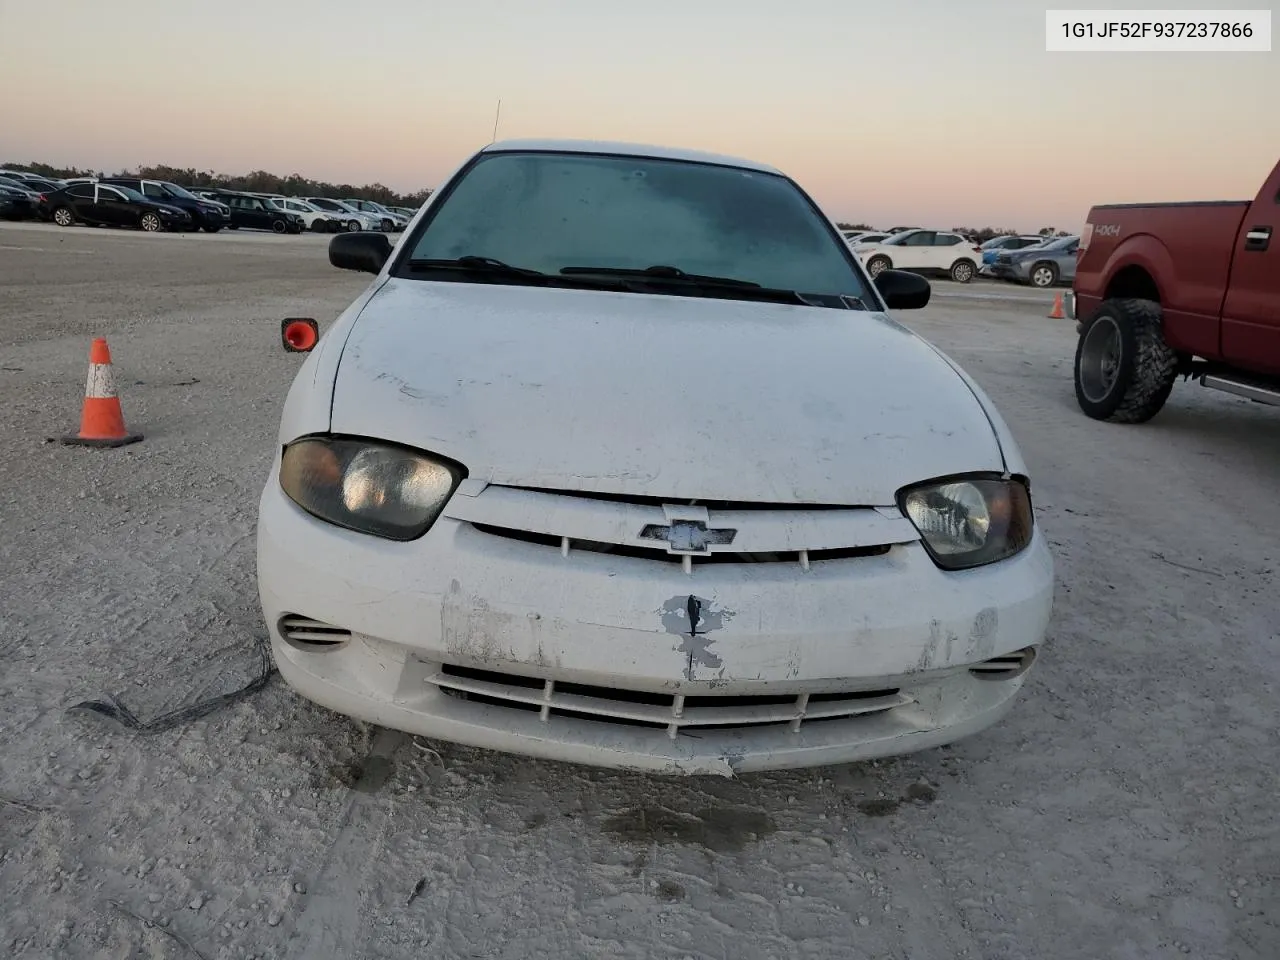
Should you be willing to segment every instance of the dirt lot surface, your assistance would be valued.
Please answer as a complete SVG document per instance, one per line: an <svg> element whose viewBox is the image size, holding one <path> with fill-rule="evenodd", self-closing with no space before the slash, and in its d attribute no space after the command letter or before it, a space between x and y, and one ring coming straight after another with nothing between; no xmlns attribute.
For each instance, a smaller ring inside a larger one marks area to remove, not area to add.
<svg viewBox="0 0 1280 960"><path fill-rule="evenodd" d="M0 897L0 953L21 958L697 958L701 960L1017 958L1273 960L1280 955L1280 645L1276 571L1280 563L1280 411L1183 384L1155 422L1136 428L1093 423L1078 412L1071 390L1072 324L1047 318L1049 294L940 284L930 309L899 316L964 364L1001 406L1035 474L1038 514L1055 548L1059 585L1050 640L1017 708L1001 725L954 746L889 762L731 780L665 780L530 761L372 730L310 705L274 679L257 694L165 731L137 732L71 704L113 693L143 720L243 685L257 667L255 644L266 635L256 603L253 526L283 398L299 359L278 349L279 319L299 314L330 323L366 282L328 266L323 237L178 236L0 224ZM147 436L141 444L107 452L46 443L77 425L91 337L108 337L128 425Z"/></svg>

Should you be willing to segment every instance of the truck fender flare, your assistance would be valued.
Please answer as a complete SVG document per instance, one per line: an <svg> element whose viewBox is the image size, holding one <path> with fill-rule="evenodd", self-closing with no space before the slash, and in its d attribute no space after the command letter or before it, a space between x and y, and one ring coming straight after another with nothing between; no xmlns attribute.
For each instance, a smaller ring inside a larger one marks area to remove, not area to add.
<svg viewBox="0 0 1280 960"><path fill-rule="evenodd" d="M1164 291L1173 286L1172 282L1177 273L1174 261L1168 250L1162 242L1150 234L1136 234L1125 239L1111 252L1101 272L1102 280L1099 290L1100 299L1106 300L1106 291L1118 273L1125 268L1134 266L1141 267L1152 279L1159 290Z"/></svg>

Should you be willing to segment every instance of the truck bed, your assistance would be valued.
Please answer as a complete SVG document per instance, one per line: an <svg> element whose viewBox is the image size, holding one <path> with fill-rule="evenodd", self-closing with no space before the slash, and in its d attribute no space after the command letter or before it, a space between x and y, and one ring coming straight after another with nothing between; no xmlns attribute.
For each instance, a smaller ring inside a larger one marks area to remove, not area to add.
<svg viewBox="0 0 1280 960"><path fill-rule="evenodd" d="M1199 354L1218 350L1218 322L1229 281L1235 242L1252 201L1195 201L1166 203L1097 205L1090 209L1085 230L1087 245L1078 262L1074 286L1077 313L1087 316L1109 295L1126 280L1123 272L1116 274L1111 267L1113 253L1122 245L1154 276L1162 277L1162 298L1165 311L1166 335L1174 347Z"/></svg>

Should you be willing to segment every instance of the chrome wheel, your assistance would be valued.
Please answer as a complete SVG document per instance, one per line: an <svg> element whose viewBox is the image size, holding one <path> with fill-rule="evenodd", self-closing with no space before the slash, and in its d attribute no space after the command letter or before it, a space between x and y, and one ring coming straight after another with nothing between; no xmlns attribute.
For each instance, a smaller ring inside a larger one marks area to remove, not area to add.
<svg viewBox="0 0 1280 960"><path fill-rule="evenodd" d="M347 222L347 230L350 232L357 232L361 230L361 225L359 221L352 219Z"/></svg>
<svg viewBox="0 0 1280 960"><path fill-rule="evenodd" d="M159 216L153 213L145 213L141 219L140 225L143 230L149 232L156 232L162 229L162 225Z"/></svg>
<svg viewBox="0 0 1280 960"><path fill-rule="evenodd" d="M1113 319L1107 316L1100 316L1089 329L1081 346L1078 377L1081 391L1089 402L1100 403L1111 395L1118 379L1122 357L1122 339L1120 329Z"/></svg>
<svg viewBox="0 0 1280 960"><path fill-rule="evenodd" d="M974 273L974 267L969 261L959 261L952 266L951 273L952 280L961 283L967 283L972 280Z"/></svg>
<svg viewBox="0 0 1280 960"><path fill-rule="evenodd" d="M1037 287L1047 287L1053 284L1056 278L1054 269L1047 265L1041 265L1034 268L1031 275L1032 284Z"/></svg>
<svg viewBox="0 0 1280 960"><path fill-rule="evenodd" d="M884 257L874 257L867 265L867 269L869 274L874 277L888 268L889 263Z"/></svg>
<svg viewBox="0 0 1280 960"><path fill-rule="evenodd" d="M70 226L73 222L74 218L70 210L64 207L54 210L53 219L56 224L63 227Z"/></svg>

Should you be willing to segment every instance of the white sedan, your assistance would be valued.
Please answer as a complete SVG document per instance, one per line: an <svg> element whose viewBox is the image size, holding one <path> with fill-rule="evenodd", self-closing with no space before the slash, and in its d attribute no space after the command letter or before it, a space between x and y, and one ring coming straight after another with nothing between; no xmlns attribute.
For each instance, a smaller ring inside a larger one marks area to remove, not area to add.
<svg viewBox="0 0 1280 960"><path fill-rule="evenodd" d="M954 362L885 313L927 305L930 285L920 276L888 269L871 282L836 229L794 181L752 161L661 148L577 141L512 141L488 146L460 166L395 246L385 233L338 234L329 244L332 264L373 274L370 284L317 342L293 324L284 332L291 349L311 350L289 390L259 514L257 560L261 604L281 675L301 695L352 718L446 741L578 763L669 773L723 775L855 761L935 747L983 730L1010 710L1045 638L1053 598L1053 560L1033 515L1029 474L1013 436L987 396Z"/></svg>
<svg viewBox="0 0 1280 960"><path fill-rule="evenodd" d="M944 274L955 282L968 283L976 277L982 262L982 249L956 233L923 229L908 229L873 243L856 243L855 248L858 257L873 277L885 269L894 269Z"/></svg>

